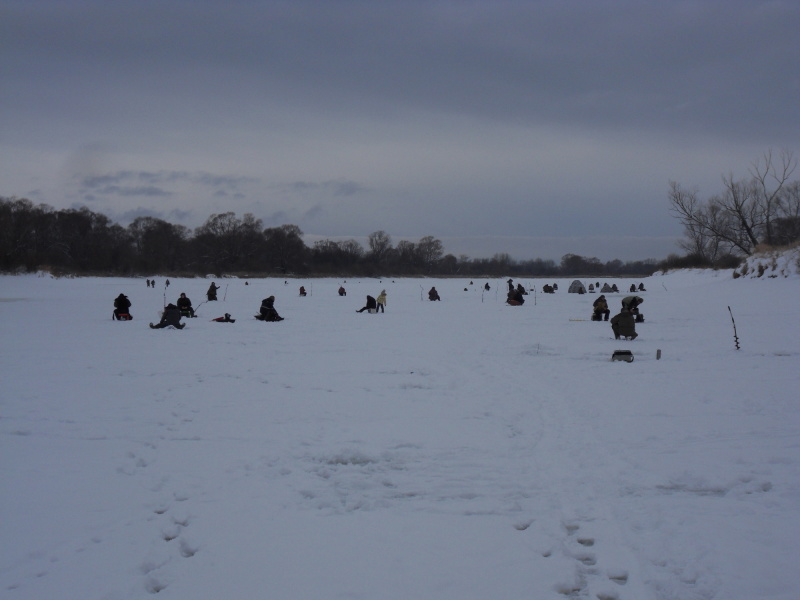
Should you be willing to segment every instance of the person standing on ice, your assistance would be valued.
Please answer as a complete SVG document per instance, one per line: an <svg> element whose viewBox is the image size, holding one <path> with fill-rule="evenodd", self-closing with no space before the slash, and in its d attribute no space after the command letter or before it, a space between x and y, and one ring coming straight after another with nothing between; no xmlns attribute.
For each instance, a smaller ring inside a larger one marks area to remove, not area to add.
<svg viewBox="0 0 800 600"><path fill-rule="evenodd" d="M213 280L207 292L207 301L217 301L217 290L221 288L215 285L215 281L214 283Z"/></svg>
<svg viewBox="0 0 800 600"><path fill-rule="evenodd" d="M376 300L377 305L376 308L376 312L385 312L385 308L387 301L387 296L385 288L381 293Z"/></svg>
<svg viewBox="0 0 800 600"><path fill-rule="evenodd" d="M634 317L629 310L624 308L619 311L621 312L611 319L610 323L616 339L623 337L627 339L634 340L637 336L635 329L635 321Z"/></svg>
<svg viewBox="0 0 800 600"><path fill-rule="evenodd" d="M183 329L186 325L180 323L181 315L180 309L170 302L165 308L160 321L157 325L150 323L149 325L151 329L164 328L171 326L178 329Z"/></svg>

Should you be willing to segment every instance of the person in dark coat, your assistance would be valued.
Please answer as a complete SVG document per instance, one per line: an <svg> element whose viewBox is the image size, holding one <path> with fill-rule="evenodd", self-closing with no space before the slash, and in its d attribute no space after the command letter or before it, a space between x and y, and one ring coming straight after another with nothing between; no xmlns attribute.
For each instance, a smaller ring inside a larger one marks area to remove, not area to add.
<svg viewBox="0 0 800 600"><path fill-rule="evenodd" d="M490 291L491 287L487 281L484 286L484 290L486 291Z"/></svg>
<svg viewBox="0 0 800 600"><path fill-rule="evenodd" d="M342 286L340 286L338 292L339 296L346 296L346 291L344 287Z"/></svg>
<svg viewBox="0 0 800 600"><path fill-rule="evenodd" d="M207 292L207 301L217 301L217 291L221 287L215 285L215 282L212 282Z"/></svg>
<svg viewBox="0 0 800 600"><path fill-rule="evenodd" d="M304 297L307 296L307 293L304 286L300 286L299 291L299 295Z"/></svg>
<svg viewBox="0 0 800 600"><path fill-rule="evenodd" d="M441 299L435 287L432 287L428 293L430 302L431 301L440 301Z"/></svg>
<svg viewBox="0 0 800 600"><path fill-rule="evenodd" d="M543 287L543 293L551 294L554 293L554 287L548 284L545 284Z"/></svg>
<svg viewBox="0 0 800 600"><path fill-rule="evenodd" d="M514 306L520 306L524 304L524 297L522 293L517 289L512 289L508 292L507 299L507 304Z"/></svg>
<svg viewBox="0 0 800 600"><path fill-rule="evenodd" d="M182 313L188 313L189 316L193 318L196 316L193 309L191 301L186 295L185 293L181 293L179 298L176 303L178 308L180 309Z"/></svg>
<svg viewBox="0 0 800 600"><path fill-rule="evenodd" d="M185 324L180 323L181 315L180 309L174 304L170 303L165 308L160 321L157 325L150 323L149 326L154 329L159 328L165 328L169 326L179 329L184 329Z"/></svg>
<svg viewBox="0 0 800 600"><path fill-rule="evenodd" d="M619 314L615 315L611 320L610 323L616 339L623 337L627 339L634 340L637 336L635 329L635 320L631 312L626 309L622 309Z"/></svg>
<svg viewBox="0 0 800 600"><path fill-rule="evenodd" d="M375 298L367 294L366 299L366 305L362 308L355 311L358 313L365 311L365 310L372 313L377 313L377 302Z"/></svg>
<svg viewBox="0 0 800 600"><path fill-rule="evenodd" d="M132 318L129 311L131 304L127 296L121 293L114 301L113 319L120 320L131 320Z"/></svg>
<svg viewBox="0 0 800 600"><path fill-rule="evenodd" d="M274 306L275 296L270 296L264 299L260 307L259 315L255 317L260 320L272 322L282 321L284 319L277 312Z"/></svg>
<svg viewBox="0 0 800 600"><path fill-rule="evenodd" d="M606 299L604 295L600 295L593 303L593 311L592 320L597 321L602 321L600 320L609 321L610 311Z"/></svg>

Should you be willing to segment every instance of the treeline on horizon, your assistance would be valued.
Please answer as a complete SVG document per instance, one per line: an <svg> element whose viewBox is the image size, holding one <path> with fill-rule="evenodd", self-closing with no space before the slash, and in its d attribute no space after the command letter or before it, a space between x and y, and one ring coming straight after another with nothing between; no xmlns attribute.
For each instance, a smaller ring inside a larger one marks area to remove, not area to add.
<svg viewBox="0 0 800 600"><path fill-rule="evenodd" d="M186 227L148 216L138 217L127 228L112 222L108 217L87 208L56 210L45 204L36 205L26 199L0 197L0 269L4 272L33 272L41 270L58 273L128 276L159 274L179 276L238 274L253 276L285 275L354 276L501 276L507 275L550 277L580 275L615 276L650 275L660 267L654 259L629 262L614 260L604 263L597 258L568 254L559 261L537 259L518 261L507 254L495 254L492 258L479 259L447 254L441 241L428 235L415 242L402 240L393 245L390 235L383 230L369 234L367 249L354 239L338 241L323 239L307 247L299 226L289 224L264 229L261 220L248 213L239 218L232 212L211 215L203 225L191 231Z"/></svg>

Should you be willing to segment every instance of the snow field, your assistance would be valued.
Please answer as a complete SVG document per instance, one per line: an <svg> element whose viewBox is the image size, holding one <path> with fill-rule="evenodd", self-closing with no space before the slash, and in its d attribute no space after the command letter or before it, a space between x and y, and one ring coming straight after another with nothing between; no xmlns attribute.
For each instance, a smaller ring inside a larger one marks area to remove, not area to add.
<svg viewBox="0 0 800 600"><path fill-rule="evenodd" d="M0 509L0 598L248 598L595 598L599 600L750 598L794 599L800 595L800 578L796 574L800 469L798 279L733 280L729 272L683 272L646 279L639 339L615 341L608 324L588 321L595 294L567 294L568 279L554 295L531 294L522 308L505 306L505 282L475 280L355 279L346 281L347 297L336 295L340 280L218 280L220 302L202 304L208 280L171 280L167 302L186 291L200 315L181 330L149 330L147 321L158 321L164 290L133 279L57 279L29 276L0 278L0 377L0 466L4 472ZM376 297L382 288L389 294L386 314L356 314L368 293ZM281 323L261 323L252 318L267 295L275 295ZM111 321L112 299L121 292L130 297L133 322ZM610 362L614 349L632 349L634 363ZM742 349L736 352L728 306L733 310ZM626 293L606 294L613 315ZM437 286L443 302L427 302L429 286ZM210 322L228 311L237 323ZM549 282L522 279L527 288ZM299 298L301 284L311 295Z"/></svg>

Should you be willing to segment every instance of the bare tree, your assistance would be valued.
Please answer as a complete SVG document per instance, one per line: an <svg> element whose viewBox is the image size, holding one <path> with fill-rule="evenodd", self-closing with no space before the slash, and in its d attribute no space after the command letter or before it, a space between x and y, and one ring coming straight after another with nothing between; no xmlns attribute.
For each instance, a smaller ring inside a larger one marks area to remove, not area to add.
<svg viewBox="0 0 800 600"><path fill-rule="evenodd" d="M777 160L770 151L752 166L749 179L735 180L732 174L723 177L724 193L710 198L704 203L698 199L696 190L684 190L676 182L670 182L669 198L672 212L683 225L686 238L683 247L692 254L697 254L713 262L725 254L737 254L750 255L760 243L775 244L775 221L791 215L793 192L796 186L789 180L797 165L797 160L791 152L783 151Z"/></svg>
<svg viewBox="0 0 800 600"><path fill-rule="evenodd" d="M368 237L369 251L370 258L378 265L382 264L386 260L392 249L392 241L390 236L383 229L370 234Z"/></svg>

